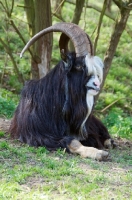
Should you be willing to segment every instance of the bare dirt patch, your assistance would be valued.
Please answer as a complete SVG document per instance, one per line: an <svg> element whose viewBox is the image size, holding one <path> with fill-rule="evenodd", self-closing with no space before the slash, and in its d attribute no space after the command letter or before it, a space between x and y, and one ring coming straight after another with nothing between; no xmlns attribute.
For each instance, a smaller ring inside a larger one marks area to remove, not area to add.
<svg viewBox="0 0 132 200"><path fill-rule="evenodd" d="M0 118L0 131L7 132L8 132L8 130L10 126L11 120L6 119L2 118Z"/></svg>
<svg viewBox="0 0 132 200"><path fill-rule="evenodd" d="M124 149L129 148L132 150L132 141L128 140L128 139L117 137L118 138L114 138L115 143L116 143L118 148L120 149Z"/></svg>

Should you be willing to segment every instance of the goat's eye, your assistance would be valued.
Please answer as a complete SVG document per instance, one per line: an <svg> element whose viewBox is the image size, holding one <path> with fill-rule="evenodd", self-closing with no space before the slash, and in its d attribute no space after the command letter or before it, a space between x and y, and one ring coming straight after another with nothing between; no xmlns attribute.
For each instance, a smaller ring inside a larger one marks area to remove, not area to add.
<svg viewBox="0 0 132 200"><path fill-rule="evenodd" d="M80 65L78 66L76 66L77 71L78 70L82 70L82 66Z"/></svg>

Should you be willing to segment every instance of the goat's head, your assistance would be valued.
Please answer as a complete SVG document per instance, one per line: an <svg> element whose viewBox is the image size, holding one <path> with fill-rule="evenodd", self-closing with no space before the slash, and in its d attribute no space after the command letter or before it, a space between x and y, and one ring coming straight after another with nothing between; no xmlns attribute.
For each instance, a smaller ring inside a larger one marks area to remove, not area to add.
<svg viewBox="0 0 132 200"><path fill-rule="evenodd" d="M92 95L96 95L99 92L100 88L100 84L102 83L103 77L103 64L100 58L96 56L93 55L93 49L91 41L89 37L81 28L74 24L70 23L65 23L61 22L63 23L58 23L41 31L34 36L27 44L22 51L20 55L21 58L23 54L36 40L37 40L44 35L50 32L62 32L59 43L60 50L62 59L64 63L65 69L67 72L71 70L84 71L87 77L86 87L88 91L88 93ZM73 43L75 48L75 54L70 54L68 50L68 43L70 39ZM72 68L74 65L74 69Z"/></svg>
<svg viewBox="0 0 132 200"><path fill-rule="evenodd" d="M87 80L86 87L87 89L89 94L94 95L92 96L97 95L100 89L100 86L102 82L103 78L103 68L104 66L102 61L99 57L95 56L93 56L93 49L91 41L88 35L86 34L85 34L87 37L88 46L87 50L84 49L84 42L82 42L82 38L81 37L77 40L81 43L78 43L78 44L80 51L85 51L83 52L87 51L87 55L86 53L80 53L79 56L76 56L74 66L75 69L79 71L84 70L86 71L86 75L88 78L88 82ZM65 33L62 33L60 37L59 44L61 55L62 58L64 62L68 69L68 65L69 63L71 67L72 63L73 65L72 56L66 52L69 52L68 47L68 43L70 39ZM80 42L79 40L80 39ZM79 53L79 50L78 51Z"/></svg>

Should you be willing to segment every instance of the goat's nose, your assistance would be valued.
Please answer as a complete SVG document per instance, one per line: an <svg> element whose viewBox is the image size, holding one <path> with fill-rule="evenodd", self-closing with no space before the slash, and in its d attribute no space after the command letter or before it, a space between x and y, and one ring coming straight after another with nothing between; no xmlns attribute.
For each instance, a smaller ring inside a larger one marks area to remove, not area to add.
<svg viewBox="0 0 132 200"><path fill-rule="evenodd" d="M98 81L94 81L93 84L94 86L98 86L99 87L100 86L100 82Z"/></svg>

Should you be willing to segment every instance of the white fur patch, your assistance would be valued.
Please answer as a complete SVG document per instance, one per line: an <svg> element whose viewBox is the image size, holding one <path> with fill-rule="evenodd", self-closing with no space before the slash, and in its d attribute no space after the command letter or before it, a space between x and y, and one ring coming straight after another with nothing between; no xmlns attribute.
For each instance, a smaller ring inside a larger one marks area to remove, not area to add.
<svg viewBox="0 0 132 200"><path fill-rule="evenodd" d="M101 83L102 83L103 77L103 69L104 65L102 61L99 57L95 56L86 55L85 59L85 63L88 70L88 75L93 75L98 76Z"/></svg>
<svg viewBox="0 0 132 200"><path fill-rule="evenodd" d="M88 112L84 121L83 120L84 125L86 121L92 110L93 105L94 101L93 95L89 94L89 92L87 92L86 97L86 101L88 109Z"/></svg>
<svg viewBox="0 0 132 200"><path fill-rule="evenodd" d="M85 138L85 136L83 136L83 131L85 124L85 123L87 120L92 110L93 105L94 101L93 95L89 94L88 90L86 96L86 101L88 110L87 114L84 120L81 125L80 132L81 130L81 135L83 138L84 140Z"/></svg>

